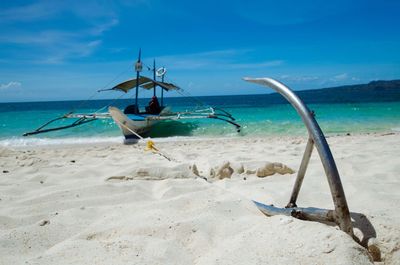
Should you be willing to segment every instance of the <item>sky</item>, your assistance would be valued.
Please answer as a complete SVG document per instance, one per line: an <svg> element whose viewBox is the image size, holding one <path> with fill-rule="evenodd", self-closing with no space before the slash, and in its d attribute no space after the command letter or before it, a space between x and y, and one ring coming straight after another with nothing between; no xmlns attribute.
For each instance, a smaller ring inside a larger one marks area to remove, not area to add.
<svg viewBox="0 0 400 265"><path fill-rule="evenodd" d="M279 80L295 90L311 89L369 82L373 80L385 80L400 79L400 1L395 0L375 1L362 0L312 1L267 0L193 1L142 0L108 1L103 0L65 1L42 0L34 1L13 1L1 0L0 5L0 102L14 102L114 98L122 96L120 92L112 91L97 93L99 89L112 87L118 83L136 76L133 65L137 59L139 49L142 48L142 59L146 67L142 75L153 76L150 70L155 59L157 67L167 67L166 81L175 83L183 89L184 93L195 96L210 95L260 94L272 92L266 88L244 82L242 77L271 77ZM148 97L150 93L141 91L141 97Z"/></svg>

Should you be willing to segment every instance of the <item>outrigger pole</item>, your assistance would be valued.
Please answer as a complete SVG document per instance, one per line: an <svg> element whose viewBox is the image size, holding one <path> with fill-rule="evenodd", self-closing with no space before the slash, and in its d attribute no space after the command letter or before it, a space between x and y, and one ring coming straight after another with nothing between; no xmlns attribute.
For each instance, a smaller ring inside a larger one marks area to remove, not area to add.
<svg viewBox="0 0 400 265"><path fill-rule="evenodd" d="M163 107L163 93L164 89L162 87L161 89L161 107ZM165 74L163 74L161 78L162 78L162 82L164 82L164 78Z"/></svg>
<svg viewBox="0 0 400 265"><path fill-rule="evenodd" d="M155 58L153 61L153 80L157 81L156 78L156 69ZM156 96L156 85L154 82L153 95L154 96Z"/></svg>
<svg viewBox="0 0 400 265"><path fill-rule="evenodd" d="M135 114L138 114L139 110L138 103L138 99L139 83L140 73L142 70L141 53L141 49L140 47L138 60L135 65L135 70L137 74L136 80L136 86L135 103L136 107L135 110Z"/></svg>

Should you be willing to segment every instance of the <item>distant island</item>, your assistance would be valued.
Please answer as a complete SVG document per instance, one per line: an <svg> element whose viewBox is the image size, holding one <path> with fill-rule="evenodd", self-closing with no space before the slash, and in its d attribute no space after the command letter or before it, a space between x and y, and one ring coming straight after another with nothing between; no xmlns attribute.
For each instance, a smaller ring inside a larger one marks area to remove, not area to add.
<svg viewBox="0 0 400 265"><path fill-rule="evenodd" d="M400 101L400 80L384 81L381 80L377 81L373 81L366 84L349 85L317 89L294 91L306 104L319 103L344 103L391 102ZM261 104L283 104L288 103L279 93L272 93L270 94L265 94L259 95Z"/></svg>
<svg viewBox="0 0 400 265"><path fill-rule="evenodd" d="M348 85L344 86L333 87L309 90L297 91L296 92L299 97L307 103L342 103L347 102L351 103L360 102L383 102L400 101L400 80L396 80L386 81L381 80L377 81L372 81L367 84ZM275 97L280 95L274 94L274 98Z"/></svg>

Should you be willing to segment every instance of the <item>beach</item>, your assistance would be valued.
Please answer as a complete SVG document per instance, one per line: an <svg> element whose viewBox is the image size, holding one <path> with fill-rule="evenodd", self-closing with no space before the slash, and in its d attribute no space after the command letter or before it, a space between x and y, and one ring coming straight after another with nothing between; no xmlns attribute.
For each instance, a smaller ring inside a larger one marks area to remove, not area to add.
<svg viewBox="0 0 400 265"><path fill-rule="evenodd" d="M329 136L328 141L339 171L354 224L354 233L365 246L370 245L370 252L334 225L300 220L286 216L267 217L258 210L252 200L281 207L287 204L308 138L300 136L230 137L199 137L155 139L155 145L168 159L145 149L147 143L141 142L137 145L124 145L120 143L65 144L21 146L0 146L0 264L372 264L400 264L400 214L398 210L400 182L399 176L400 166L400 133L367 133L359 134ZM312 155L298 200L298 206L333 209L333 203L324 171L316 151ZM268 161L278 169L275 174L262 177L257 176ZM281 168L292 169L294 173L286 171Z"/></svg>
<svg viewBox="0 0 400 265"><path fill-rule="evenodd" d="M400 265L400 25L400 1L202 1L92 1L3 0L0 6L0 265L58 265L75 264L120 265L124 264L151 265L227 265L256 264L349 265L353 264Z"/></svg>

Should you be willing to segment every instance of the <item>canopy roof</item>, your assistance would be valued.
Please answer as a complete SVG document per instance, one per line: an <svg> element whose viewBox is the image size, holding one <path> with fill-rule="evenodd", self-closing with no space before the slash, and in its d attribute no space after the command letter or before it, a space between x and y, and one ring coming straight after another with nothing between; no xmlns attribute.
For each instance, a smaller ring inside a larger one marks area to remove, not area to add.
<svg viewBox="0 0 400 265"><path fill-rule="evenodd" d="M139 86L145 89L153 89L155 85L157 85L161 87L165 90L167 91L172 90L179 90L179 87L175 86L174 84L163 82L156 81L147 77L142 76L138 78L140 79L132 79L119 84L110 89L114 90L118 90L122 91L126 93L131 89L136 87L136 86L138 82Z"/></svg>

